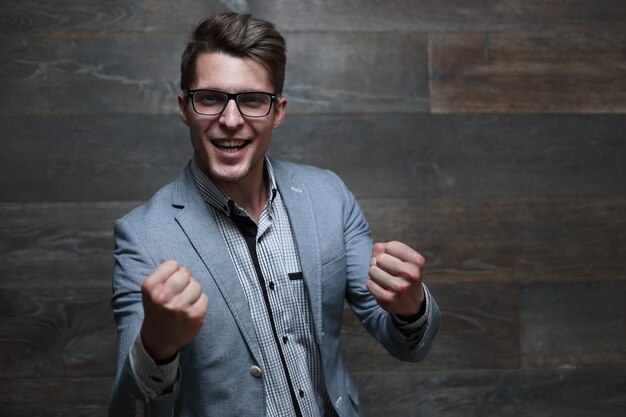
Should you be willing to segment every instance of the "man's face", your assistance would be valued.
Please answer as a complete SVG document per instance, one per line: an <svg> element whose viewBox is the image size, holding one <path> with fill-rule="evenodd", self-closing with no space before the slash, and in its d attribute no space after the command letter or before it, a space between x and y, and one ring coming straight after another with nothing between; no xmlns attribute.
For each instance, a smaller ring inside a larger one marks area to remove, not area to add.
<svg viewBox="0 0 626 417"><path fill-rule="evenodd" d="M281 97L273 104L270 113L264 117L247 117L240 113L234 100L229 101L225 110L219 115L209 116L197 114L193 109L191 99L186 100L179 95L179 113L182 120L189 128L197 163L203 172L219 187L223 185L229 186L245 182L252 183L263 179L263 159L269 145L272 131L283 121L287 99ZM196 63L196 78L190 89L212 89L230 93L236 93L248 91L258 91L274 93L267 71L263 65L253 59L235 57L219 53L206 53L198 56Z"/></svg>

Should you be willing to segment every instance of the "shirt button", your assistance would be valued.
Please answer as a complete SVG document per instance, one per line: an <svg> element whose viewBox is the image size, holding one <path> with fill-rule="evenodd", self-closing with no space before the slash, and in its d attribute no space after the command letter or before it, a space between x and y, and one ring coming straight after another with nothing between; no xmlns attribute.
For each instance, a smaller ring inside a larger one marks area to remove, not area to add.
<svg viewBox="0 0 626 417"><path fill-rule="evenodd" d="M283 336L283 339L282 339L285 344L288 342L288 338L287 336Z"/></svg>
<svg viewBox="0 0 626 417"><path fill-rule="evenodd" d="M274 290L275 286L274 282L272 280L271 282L270 280L269 285L270 290Z"/></svg>
<svg viewBox="0 0 626 417"><path fill-rule="evenodd" d="M300 388L299 393L300 397L303 398L304 398L304 394L305 394L303 390L301 389Z"/></svg>
<svg viewBox="0 0 626 417"><path fill-rule="evenodd" d="M259 378L262 374L261 368L255 365L250 368L250 373L255 377Z"/></svg>

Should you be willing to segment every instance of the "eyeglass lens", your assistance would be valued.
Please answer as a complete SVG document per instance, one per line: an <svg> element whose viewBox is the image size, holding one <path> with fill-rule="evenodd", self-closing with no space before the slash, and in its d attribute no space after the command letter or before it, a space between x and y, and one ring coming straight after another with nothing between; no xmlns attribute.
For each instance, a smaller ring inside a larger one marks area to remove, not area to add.
<svg viewBox="0 0 626 417"><path fill-rule="evenodd" d="M241 113L247 116L256 117L264 116L268 114L271 106L271 96L264 93L259 93L251 92L249 93L241 93L237 95L236 102ZM222 112L228 104L228 96L222 93L213 91L196 91L193 95L194 107L197 112L206 115L216 115Z"/></svg>

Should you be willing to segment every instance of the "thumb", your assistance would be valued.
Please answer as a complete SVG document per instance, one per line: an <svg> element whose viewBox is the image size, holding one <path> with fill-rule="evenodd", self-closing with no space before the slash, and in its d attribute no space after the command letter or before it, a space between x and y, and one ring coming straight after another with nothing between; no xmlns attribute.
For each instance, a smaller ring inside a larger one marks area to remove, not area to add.
<svg viewBox="0 0 626 417"><path fill-rule="evenodd" d="M169 260L164 262L160 265L145 279L144 283L144 287L153 287L159 284L163 283L173 274L180 268L179 264L173 260Z"/></svg>

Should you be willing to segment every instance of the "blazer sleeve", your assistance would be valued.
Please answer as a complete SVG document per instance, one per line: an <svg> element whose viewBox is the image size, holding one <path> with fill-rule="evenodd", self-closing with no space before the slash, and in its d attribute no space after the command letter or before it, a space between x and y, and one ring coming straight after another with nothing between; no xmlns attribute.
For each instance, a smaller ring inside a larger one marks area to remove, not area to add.
<svg viewBox="0 0 626 417"><path fill-rule="evenodd" d="M427 319L417 333L417 337L408 338L399 331L392 316L380 307L365 285L368 279L369 262L371 257L373 243L371 238L368 224L354 196L340 180L344 201L344 234L347 263L347 271L346 298L353 312L373 336L392 356L405 361L417 362L423 359L431 349L432 343L439 327L440 315L439 309L430 292L426 291L428 299Z"/></svg>
<svg viewBox="0 0 626 417"><path fill-rule="evenodd" d="M136 375L132 368L129 353L138 336L144 318L141 291L141 285L145 277L149 275L157 266L145 248L141 239L127 220L121 219L115 225L115 242L113 280L112 309L117 326L118 338L118 365L109 403L109 417L152 416L173 416L180 385L179 380L175 384L171 393L152 399L145 393L144 385Z"/></svg>

